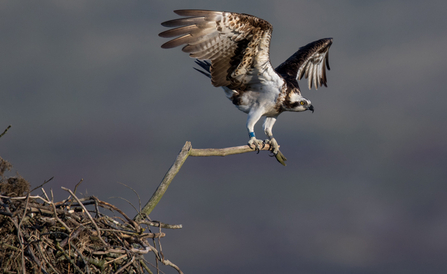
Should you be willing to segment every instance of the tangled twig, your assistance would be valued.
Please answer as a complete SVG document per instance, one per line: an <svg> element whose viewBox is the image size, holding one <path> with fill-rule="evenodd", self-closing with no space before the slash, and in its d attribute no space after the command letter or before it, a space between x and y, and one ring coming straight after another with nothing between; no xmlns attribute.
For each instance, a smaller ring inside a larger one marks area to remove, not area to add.
<svg viewBox="0 0 447 274"><path fill-rule="evenodd" d="M137 222L128 217L123 211L111 204L100 200L95 196L81 198L77 197L70 189L62 188L70 193L70 197L62 202L54 202L52 194L50 198L42 188L43 197L36 195L30 195L15 197L0 194L0 235L2 239L0 247L0 260L3 271L12 271L22 273L38 272L47 273L68 273L74 271L78 273L126 273L130 272L139 273L149 272L153 265L147 262L143 256L149 253L154 253L155 259L163 264L171 267L182 273L176 265L165 259L159 247L149 244L148 239L161 239L167 235L159 229L164 228L181 228L181 225L169 225L158 222L152 221L147 218ZM117 212L119 216L107 216L103 210ZM151 231L150 227L157 227L156 231Z"/></svg>

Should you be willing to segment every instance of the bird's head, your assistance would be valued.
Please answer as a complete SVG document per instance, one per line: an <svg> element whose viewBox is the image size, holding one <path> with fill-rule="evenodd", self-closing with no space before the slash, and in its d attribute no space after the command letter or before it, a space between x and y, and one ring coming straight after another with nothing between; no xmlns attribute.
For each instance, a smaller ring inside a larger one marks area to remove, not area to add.
<svg viewBox="0 0 447 274"><path fill-rule="evenodd" d="M308 110L314 112L314 108L310 100L306 99L299 94L294 93L284 103L284 107L287 111L291 111L300 112Z"/></svg>

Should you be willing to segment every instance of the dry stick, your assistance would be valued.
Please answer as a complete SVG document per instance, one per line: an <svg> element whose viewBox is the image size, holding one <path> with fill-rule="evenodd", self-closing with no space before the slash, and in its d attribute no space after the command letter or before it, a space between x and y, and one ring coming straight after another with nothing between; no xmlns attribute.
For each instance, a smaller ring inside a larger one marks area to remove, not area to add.
<svg viewBox="0 0 447 274"><path fill-rule="evenodd" d="M54 204L54 202L52 199L51 203L54 213L55 219L70 233L73 231L58 217L56 208Z"/></svg>
<svg viewBox="0 0 447 274"><path fill-rule="evenodd" d="M64 190L68 191L73 198L78 202L85 212L90 220L92 222L96 229L98 233L98 236L102 243L107 247L109 245L102 239L101 235L101 232L99 228L94 220L91 216L88 211L82 203L77 196L75 196L73 192L69 189L64 187L60 187Z"/></svg>
<svg viewBox="0 0 447 274"><path fill-rule="evenodd" d="M243 145L245 146L232 147L219 149L191 149L190 156L202 157L215 156L224 156L243 153L254 151L255 150L251 148L247 145ZM287 161L287 159L279 150L278 153L274 155L270 155L275 157L279 163L280 163L284 166L286 166L285 161ZM272 148L269 144L265 144L263 148L259 150L266 150L270 151Z"/></svg>
<svg viewBox="0 0 447 274"><path fill-rule="evenodd" d="M108 249L104 251L96 251L92 252L92 254L97 255L103 255L111 253L123 254L127 254L128 252L140 254L146 254L154 248L151 246L147 247L146 246L144 250L135 248L132 248L128 250L116 249Z"/></svg>
<svg viewBox="0 0 447 274"><path fill-rule="evenodd" d="M127 254L123 254L125 255L122 255L116 258L105 263L106 265L109 264L113 263L113 262L124 258L127 257Z"/></svg>
<svg viewBox="0 0 447 274"><path fill-rule="evenodd" d="M22 244L23 239L21 231L19 224L18 219L19 216L15 216L13 219L13 217L9 217L9 218L16 228L17 232L17 236L20 246L19 252L21 252L22 266L23 269L22 270L23 273L26 274L25 264L24 257L24 251L23 242Z"/></svg>
<svg viewBox="0 0 447 274"><path fill-rule="evenodd" d="M141 205L139 209L139 210L128 200L122 197L117 196L108 197L111 199L114 198L120 199L127 202L136 212L140 212L138 211L141 210Z"/></svg>
<svg viewBox="0 0 447 274"><path fill-rule="evenodd" d="M153 274L153 273L150 269L145 263L143 259L139 259L140 265L142 265L142 266L149 274Z"/></svg>
<svg viewBox="0 0 447 274"><path fill-rule="evenodd" d="M134 227L137 231L141 231L141 228L138 223L137 223L133 220L128 217L125 213L115 206L106 202L102 201L98 199L94 196L91 197L100 204L104 206L106 206L116 211L126 218L127 221L134 226Z"/></svg>
<svg viewBox="0 0 447 274"><path fill-rule="evenodd" d="M41 270L42 271L46 273L46 271L41 262L35 255L33 249L31 248L31 244L27 245L27 251L30 258L31 256L31 258L38 266Z"/></svg>
<svg viewBox="0 0 447 274"><path fill-rule="evenodd" d="M220 156L224 157L224 156L251 152L255 151L247 145L243 145L243 146L230 147L226 148L216 149L211 148L207 149L191 149L189 156L201 157L216 156ZM269 144L265 144L265 145L261 150L269 151L271 148Z"/></svg>
<svg viewBox="0 0 447 274"><path fill-rule="evenodd" d="M183 273L178 266L174 264L168 260L164 260L161 262L165 265L170 266L177 270L179 274L183 274Z"/></svg>
<svg viewBox="0 0 447 274"><path fill-rule="evenodd" d="M50 178L51 179L46 180L40 185L34 188L30 191L28 192L30 193L39 188L40 188L49 182L54 178L54 176Z"/></svg>
<svg viewBox="0 0 447 274"><path fill-rule="evenodd" d="M72 265L73 265L77 272L84 274L83 273L85 272L82 272L82 271L77 265L65 251L65 250L60 247L59 243L57 243L56 246L57 250L59 250L65 257L70 263Z"/></svg>
<svg viewBox="0 0 447 274"><path fill-rule="evenodd" d="M76 193L78 186L82 183L84 179L82 177L79 182L76 184L73 192Z"/></svg>
<svg viewBox="0 0 447 274"><path fill-rule="evenodd" d="M47 265L51 268L54 273L59 274L59 273L53 266L45 254L43 253L41 245L39 243L38 248L42 258L44 259Z"/></svg>
<svg viewBox="0 0 447 274"><path fill-rule="evenodd" d="M69 242L70 247L71 247L77 252L79 257L80 257L83 262L86 269L87 273L90 273L90 269L89 264L88 264L86 259L83 255L82 252L81 252L77 249L75 245L71 245Z"/></svg>
<svg viewBox="0 0 447 274"><path fill-rule="evenodd" d="M164 233L146 233L138 234L134 232L122 230L114 229L109 229L101 228L101 231L113 232L120 233L122 238L131 238L129 237L136 236L142 238L163 238L167 235Z"/></svg>
<svg viewBox="0 0 447 274"><path fill-rule="evenodd" d="M12 200L23 200L27 199L27 196L17 197L12 197L1 195L0 194L0 198L4 198ZM37 195L35 196L29 196L30 199L39 199L48 204L50 204L48 197L47 196L47 200L46 200L43 198Z"/></svg>
<svg viewBox="0 0 447 274"><path fill-rule="evenodd" d="M189 155L190 151L192 147L190 142L186 142L176 159L174 163L165 175L165 176L155 192L147 203L143 208L140 213L137 214L134 218L135 221L138 222L144 219L147 214L148 216L158 203L166 191L171 182L175 176L177 174Z"/></svg>
<svg viewBox="0 0 447 274"><path fill-rule="evenodd" d="M173 179L179 171L182 166L188 157L189 156L199 157L212 156L224 156L244 153L256 151L247 145L241 146L218 149L193 149L191 143L192 142L187 141L178 155L174 163L165 175L162 181L150 199L140 212L134 218L135 222L139 222L146 218L145 217L149 215L158 203L166 191ZM271 148L269 144L266 144L261 150L269 151Z"/></svg>
<svg viewBox="0 0 447 274"><path fill-rule="evenodd" d="M170 266L177 270L179 274L183 274L183 273L178 266L174 264L168 260L165 260L165 259L161 257L159 252L156 248L149 245L150 250L155 254L157 264L156 267L158 270L158 261L162 262L165 265Z"/></svg>
<svg viewBox="0 0 447 274"><path fill-rule="evenodd" d="M127 269L128 266L133 263L133 262L135 258L136 257L132 257L129 263L128 263L119 269L115 272L116 274L121 272Z"/></svg>
<svg viewBox="0 0 447 274"><path fill-rule="evenodd" d="M18 238L20 242L21 248L22 269L23 273L26 274L26 268L24 254L24 249L22 241L23 241L23 236L21 232L21 226L24 219L26 215L29 201L29 192L26 197L26 201L23 215L18 224L18 229L17 234L18 232Z"/></svg>
<svg viewBox="0 0 447 274"><path fill-rule="evenodd" d="M10 125L3 131L4 132L0 134L0 138L4 135L5 135L7 131L11 128L11 125Z"/></svg>
<svg viewBox="0 0 447 274"><path fill-rule="evenodd" d="M49 198L44 189L45 188L41 188L41 189L47 200L48 201L47 204L49 204L50 199Z"/></svg>
<svg viewBox="0 0 447 274"><path fill-rule="evenodd" d="M26 215L27 211L27 209L29 201L29 192L26 197L26 201L23 215L21 219L20 220L19 225L18 223L19 229Z"/></svg>
<svg viewBox="0 0 447 274"><path fill-rule="evenodd" d="M172 225L163 223L156 221L140 221L140 224L144 224L155 227L161 226L162 228L173 229L181 229L182 227L182 225L180 224L176 225Z"/></svg>
<svg viewBox="0 0 447 274"><path fill-rule="evenodd" d="M81 224L80 226L76 228L76 230L70 233L69 237L65 238L64 240L60 242L60 245L62 248L74 238L77 238L80 233L84 230L85 230L85 227Z"/></svg>

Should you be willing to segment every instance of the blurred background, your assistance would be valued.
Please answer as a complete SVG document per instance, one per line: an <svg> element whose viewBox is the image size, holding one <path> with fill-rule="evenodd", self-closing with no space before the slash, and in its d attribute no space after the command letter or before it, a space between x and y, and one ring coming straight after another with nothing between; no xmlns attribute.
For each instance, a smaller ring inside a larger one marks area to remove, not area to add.
<svg viewBox="0 0 447 274"><path fill-rule="evenodd" d="M164 255L187 273L447 273L447 118L445 85L447 36L446 1L330 1L324 0L230 1L190 0L104 1L1 1L0 6L0 133L11 123L12 127L0 141L0 156L14 164L14 170L36 186L55 176L44 188L53 190L58 201L68 196L61 186L72 188L83 178L78 191L85 195L94 195L121 208L132 217L136 212L123 198L138 206L138 197L121 182L137 190L144 206L186 141L191 141L194 148L219 148L246 144L248 137L245 127L246 115L235 108L220 89L213 87L208 79L193 70L194 61L179 49L163 50L159 46L167 40L157 36L164 29L159 23L177 17L172 10L188 8L223 10L252 14L269 21L274 27L271 49L271 63L276 67L303 45L323 37L333 37L327 88L309 91L306 81L301 81L302 92L315 106L315 113L283 113L274 127L274 133L288 161L285 168L266 152L211 158L189 158L152 214L151 219L184 226L181 230L166 230L167 237L162 240ZM263 138L262 121L256 127L258 137ZM164 273L177 273L165 266Z"/></svg>

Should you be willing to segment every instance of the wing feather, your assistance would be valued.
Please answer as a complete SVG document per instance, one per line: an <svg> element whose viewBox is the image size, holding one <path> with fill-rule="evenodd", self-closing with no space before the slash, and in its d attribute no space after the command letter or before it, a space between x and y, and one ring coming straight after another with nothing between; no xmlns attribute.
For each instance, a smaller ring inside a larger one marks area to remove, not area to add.
<svg viewBox="0 0 447 274"><path fill-rule="evenodd" d="M187 25L189 26L185 26L168 30L161 33L160 34L159 36L166 38L170 38L179 36L187 34L191 34L197 32L199 28L195 25Z"/></svg>
<svg viewBox="0 0 447 274"><path fill-rule="evenodd" d="M188 34L187 35L181 36L171 40L163 44L161 47L167 49L176 47L182 45L191 41L193 41L193 39L195 39L192 35Z"/></svg>
<svg viewBox="0 0 447 274"><path fill-rule="evenodd" d="M177 37L163 44L161 48L170 48L185 45L182 50L191 56L201 60L207 59L211 61L211 70L212 82L214 86L227 86L233 89L244 89L246 84L258 83L262 81L282 81L281 77L275 72L270 63L269 56L269 50L272 28L268 22L254 16L239 13L203 10L175 10L176 14L187 17L163 22L163 26L175 28L160 33L159 36L168 38Z"/></svg>
<svg viewBox="0 0 447 274"><path fill-rule="evenodd" d="M178 15L183 16L200 17L204 17L209 19L214 20L222 15L222 13L221 11L201 10L187 9L183 9L185 10L175 10L174 12Z"/></svg>
<svg viewBox="0 0 447 274"><path fill-rule="evenodd" d="M325 38L313 42L301 48L283 63L274 70L287 79L295 78L296 80L300 80L304 76L308 81L308 86L310 90L313 85L317 90L321 85L327 86L326 68L330 71L329 60L329 49L332 44L332 38Z"/></svg>
<svg viewBox="0 0 447 274"><path fill-rule="evenodd" d="M318 65L316 65L313 67L313 71L312 75L313 81L315 88L318 88L318 85L321 84L321 79L322 78L318 77L318 72L317 70L319 69ZM312 87L312 84L311 83L309 89L313 88ZM308 82L310 83L312 82L310 78Z"/></svg>
<svg viewBox="0 0 447 274"><path fill-rule="evenodd" d="M177 19L166 21L162 23L162 26L167 27L176 27L188 25L193 24L201 23L205 22L205 18L201 17L203 18L187 18Z"/></svg>

